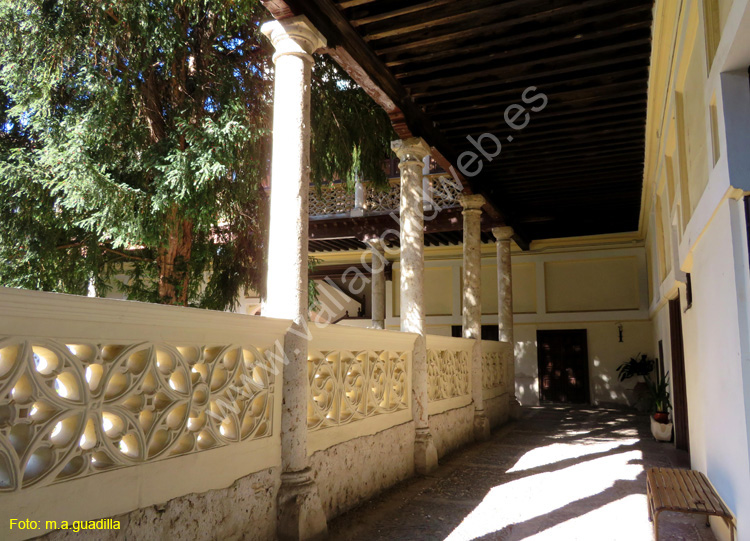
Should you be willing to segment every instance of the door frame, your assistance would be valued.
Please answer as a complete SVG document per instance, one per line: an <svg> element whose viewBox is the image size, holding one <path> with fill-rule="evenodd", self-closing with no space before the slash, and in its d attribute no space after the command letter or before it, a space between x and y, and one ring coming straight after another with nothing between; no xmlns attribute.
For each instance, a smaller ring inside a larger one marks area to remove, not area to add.
<svg viewBox="0 0 750 541"><path fill-rule="evenodd" d="M580 328L576 329L536 329L537 356L537 376L539 403L558 403L556 402L543 399L542 380L542 358L540 345L540 333L559 333L572 332L581 333L584 337L583 344L584 354L586 361L585 367L584 396L584 402L572 402L569 404L578 404L591 405L591 389L590 366L590 362L588 350L588 330L585 328Z"/></svg>
<svg viewBox="0 0 750 541"><path fill-rule="evenodd" d="M682 327L682 314L679 290L677 297L669 300L669 319L671 354L671 395L673 410L674 432L674 443L677 448L689 452L689 420L687 399L683 336Z"/></svg>

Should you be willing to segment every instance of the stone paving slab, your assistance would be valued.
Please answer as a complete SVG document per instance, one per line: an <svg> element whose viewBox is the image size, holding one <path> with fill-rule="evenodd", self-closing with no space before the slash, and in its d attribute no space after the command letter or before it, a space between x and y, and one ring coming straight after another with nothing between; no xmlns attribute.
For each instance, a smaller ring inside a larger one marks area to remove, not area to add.
<svg viewBox="0 0 750 541"><path fill-rule="evenodd" d="M497 429L489 442L474 445L443 458L439 469L433 474L408 480L329 523L330 540L466 540L471 539L506 540L652 540L653 528L647 517L645 469L652 466L689 467L688 456L671 445L655 442L651 436L647 417L619 410L572 407L526 408L521 420ZM700 516L665 513L660 516L660 540L711 541L715 539Z"/></svg>

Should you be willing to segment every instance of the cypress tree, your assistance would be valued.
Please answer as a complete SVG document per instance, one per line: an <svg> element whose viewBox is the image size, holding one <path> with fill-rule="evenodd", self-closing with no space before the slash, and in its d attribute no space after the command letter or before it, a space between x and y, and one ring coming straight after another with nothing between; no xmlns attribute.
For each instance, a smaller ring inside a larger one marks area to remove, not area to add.
<svg viewBox="0 0 750 541"><path fill-rule="evenodd" d="M273 81L272 50L258 29L268 15L257 0L130 0L123 2L80 0L0 0L0 285L83 294L92 286L102 296L119 276L129 299L221 309L231 308L245 289L262 289L267 217L263 185L269 176L271 109ZM382 164L392 132L386 115L326 57L317 57L313 71L312 180L319 184L340 178L351 185L358 176L384 183Z"/></svg>

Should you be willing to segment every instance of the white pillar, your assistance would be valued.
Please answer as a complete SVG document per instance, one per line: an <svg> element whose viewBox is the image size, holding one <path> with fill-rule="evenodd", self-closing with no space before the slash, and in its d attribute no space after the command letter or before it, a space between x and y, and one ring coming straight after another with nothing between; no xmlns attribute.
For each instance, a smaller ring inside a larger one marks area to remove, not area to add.
<svg viewBox="0 0 750 541"><path fill-rule="evenodd" d="M500 342L508 343L511 352L509 362L507 377L511 389L509 398L511 403L511 416L517 415L517 401L515 395L515 367L513 327L512 282L511 249L511 238L514 233L512 227L494 227L492 231L496 239L497 254L498 316L499 338Z"/></svg>
<svg viewBox="0 0 750 541"><path fill-rule="evenodd" d="M431 157L428 155L423 158L422 179L423 201L423 208L426 212L432 209L432 192L430 178L429 180Z"/></svg>
<svg viewBox="0 0 750 541"><path fill-rule="evenodd" d="M400 213L400 308L401 330L418 334L412 361L412 396L413 414L416 428L415 449L415 468L418 473L427 473L437 468L437 453L429 428L429 422L427 410L428 396L425 327L424 296L424 234L423 193L422 178L423 158L429 154L429 146L420 138L393 141L391 147L400 160L401 188Z"/></svg>
<svg viewBox="0 0 750 541"><path fill-rule="evenodd" d="M463 337L475 340L472 358L472 393L475 406L474 425L474 436L477 441L486 441L490 435L490 429L489 420L485 414L483 400L483 366L481 342L481 319L482 313L481 294L481 208L486 200L480 195L464 195L459 199L463 208L462 214L463 218Z"/></svg>
<svg viewBox="0 0 750 541"><path fill-rule="evenodd" d="M372 256L371 269L372 267L372 281L371 285L372 291L371 299L372 311L372 327L376 329L385 329L385 273L386 259L384 253L385 249L381 239L377 238L368 241Z"/></svg>
<svg viewBox="0 0 750 541"><path fill-rule="evenodd" d="M355 196L354 209L351 210L350 215L353 217L360 217L364 215L364 210L366 202L366 189L361 177L358 177L355 182L355 189L354 194Z"/></svg>
<svg viewBox="0 0 750 541"><path fill-rule="evenodd" d="M285 366L283 370L283 403L281 417L282 475L278 498L278 538L283 539L313 539L327 534L327 525L317 488L307 460L307 411L308 379L307 375L308 253L308 206L310 139L310 89L313 52L326 45L326 40L304 16L264 23L261 30L273 43L275 72L273 135L267 297L264 316L292 319L293 323L284 340Z"/></svg>

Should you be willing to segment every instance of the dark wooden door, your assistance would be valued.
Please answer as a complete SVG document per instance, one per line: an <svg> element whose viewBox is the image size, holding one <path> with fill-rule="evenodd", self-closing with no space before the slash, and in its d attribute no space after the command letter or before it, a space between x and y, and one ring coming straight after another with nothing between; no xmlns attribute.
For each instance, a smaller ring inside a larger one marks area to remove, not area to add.
<svg viewBox="0 0 750 541"><path fill-rule="evenodd" d="M679 295L677 298L669 301L671 357L672 355L671 378L672 385L671 394L673 406L675 445L678 449L689 451L688 407L687 402L686 383L682 323L682 315Z"/></svg>
<svg viewBox="0 0 750 541"><path fill-rule="evenodd" d="M538 358L540 393L540 401L571 403L589 403L589 387L587 341L587 330L543 330L537 331Z"/></svg>

